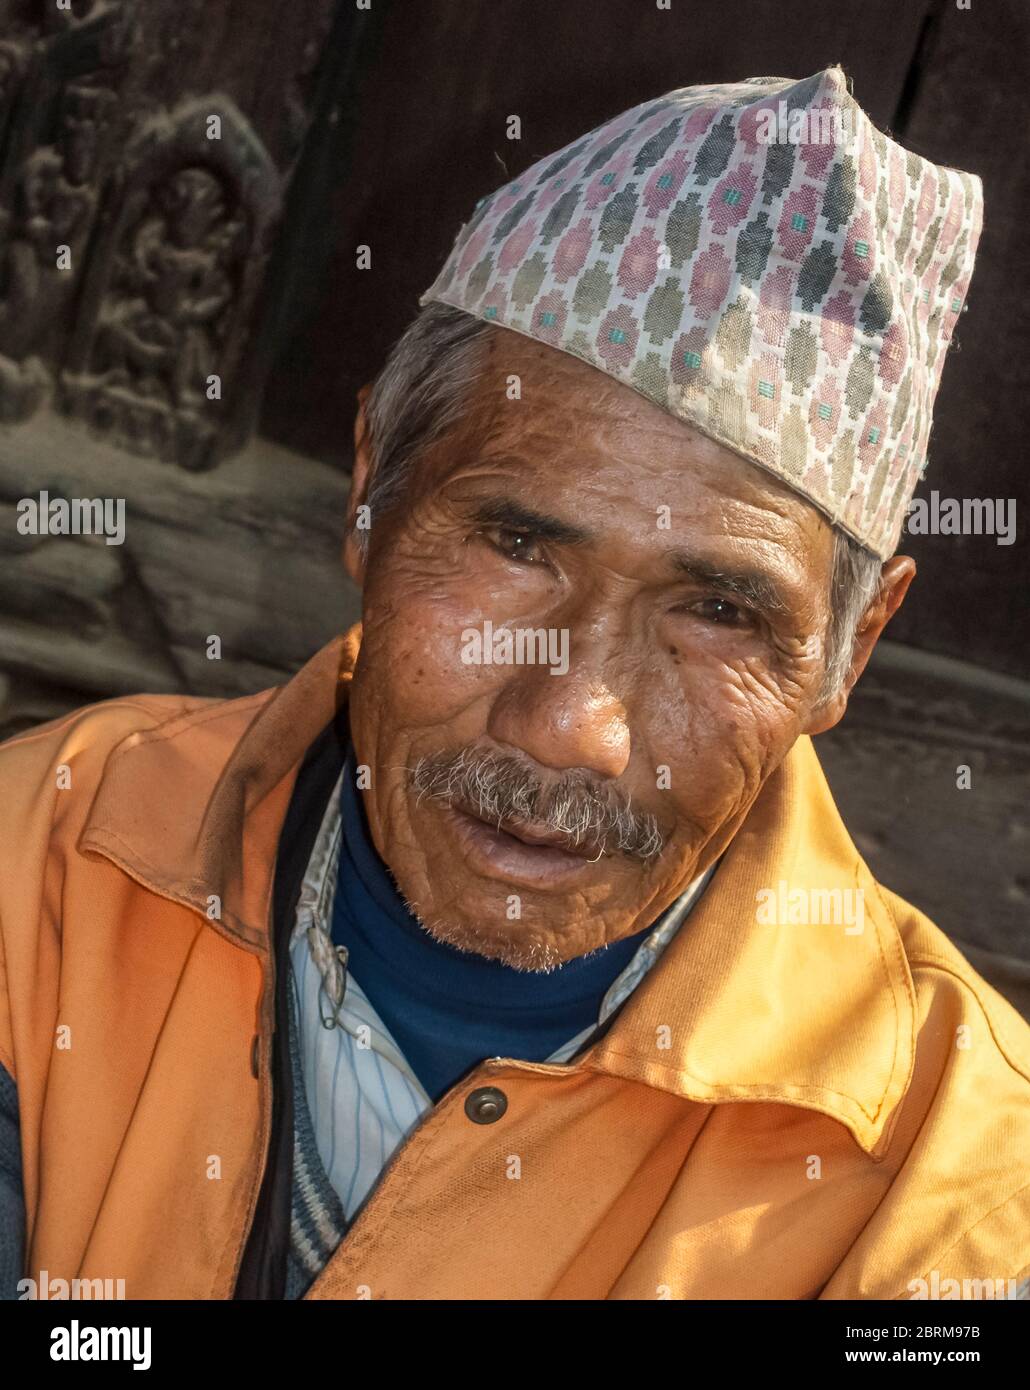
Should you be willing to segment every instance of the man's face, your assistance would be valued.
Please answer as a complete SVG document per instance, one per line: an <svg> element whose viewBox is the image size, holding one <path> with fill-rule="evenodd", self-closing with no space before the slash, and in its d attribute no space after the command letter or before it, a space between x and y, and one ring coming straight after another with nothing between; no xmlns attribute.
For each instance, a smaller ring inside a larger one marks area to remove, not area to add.
<svg viewBox="0 0 1030 1390"><path fill-rule="evenodd" d="M485 377L473 387L467 418L415 463L406 498L374 522L364 587L363 638L352 688L350 718L359 763L372 769L365 803L375 844L417 917L438 938L525 969L547 968L644 929L722 852L767 778L811 720L823 674L833 530L815 509L775 480L585 363L505 330L493 331ZM541 646L516 640L529 629L550 636L550 665ZM521 400L508 399L511 375L521 380ZM510 653L499 644L498 629L512 633Z"/></svg>

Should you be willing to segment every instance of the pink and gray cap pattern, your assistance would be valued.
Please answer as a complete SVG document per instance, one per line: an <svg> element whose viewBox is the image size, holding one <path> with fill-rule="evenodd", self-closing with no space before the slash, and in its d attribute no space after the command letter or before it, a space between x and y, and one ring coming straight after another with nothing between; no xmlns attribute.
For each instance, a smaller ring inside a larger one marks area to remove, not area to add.
<svg viewBox="0 0 1030 1390"><path fill-rule="evenodd" d="M776 78L680 89L628 111L548 157L479 203L431 288L423 295L575 355L779 477L882 559L894 553L915 486L924 472L933 406L947 348L965 300L982 224L982 187L978 176L930 163L878 131L849 95L843 70L835 66L800 82Z"/></svg>

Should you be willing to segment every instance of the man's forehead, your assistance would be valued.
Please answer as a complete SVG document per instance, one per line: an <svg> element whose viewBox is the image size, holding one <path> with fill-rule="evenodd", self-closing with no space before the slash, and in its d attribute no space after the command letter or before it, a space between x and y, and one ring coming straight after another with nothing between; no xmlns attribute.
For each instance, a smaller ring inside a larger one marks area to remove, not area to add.
<svg viewBox="0 0 1030 1390"><path fill-rule="evenodd" d="M592 440L568 438L546 442L527 431L521 438L472 440L459 453L447 455L438 483L452 497L484 499L494 495L522 499L543 511L568 517L571 543L578 526L582 539L597 539L597 530L579 522L588 511L602 511L613 504L633 527L668 532L704 522L713 535L807 541L813 544L832 528L818 510L786 491L749 462L726 452L714 462L701 451L683 450L659 457L646 438L638 435L626 449L610 440L601 448Z"/></svg>
<svg viewBox="0 0 1030 1390"><path fill-rule="evenodd" d="M574 518L578 499L584 506L619 498L651 531L657 526L657 507L669 508L664 520L670 528L703 520L715 534L762 537L820 547L828 544L829 521L811 503L769 473L585 362L502 329L492 328L488 364L475 379L466 414L450 447L440 449L443 470L438 482L485 495L505 476L515 493L549 498Z"/></svg>
<svg viewBox="0 0 1030 1390"><path fill-rule="evenodd" d="M623 419L644 424L654 433L666 433L674 438L692 429L686 423L675 418L630 387L575 356L497 325L488 325L483 372L477 377L476 391L488 413L499 420L511 417L523 401L534 400L548 407L582 415L602 414L613 422ZM518 396L511 395L513 385L517 387Z"/></svg>
<svg viewBox="0 0 1030 1390"><path fill-rule="evenodd" d="M578 443L546 455L532 447L503 449L485 443L476 456L454 466L443 484L451 495L482 499L492 495L518 497L543 512L560 513L589 540L600 534L589 518L613 514L626 520L630 529L667 534L703 526L712 536L799 543L802 548L819 549L833 529L819 511L767 484L747 461L730 458L713 469L697 458L658 461L652 456L600 455Z"/></svg>

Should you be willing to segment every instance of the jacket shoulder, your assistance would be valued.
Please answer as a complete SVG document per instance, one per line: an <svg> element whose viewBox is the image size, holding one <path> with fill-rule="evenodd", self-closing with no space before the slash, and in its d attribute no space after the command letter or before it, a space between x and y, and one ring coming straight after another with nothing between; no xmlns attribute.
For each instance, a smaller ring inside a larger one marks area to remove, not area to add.
<svg viewBox="0 0 1030 1390"><path fill-rule="evenodd" d="M0 1064L14 1075L6 994L13 965L12 949L22 964L36 960L35 938L47 921L57 941L61 925L43 911L47 865L52 862L64 869L74 860L74 848L111 761L130 740L151 737L165 726L187 725L191 719L203 719L207 710L230 705L231 701L175 695L138 694L97 702L22 732L0 744Z"/></svg>
<svg viewBox="0 0 1030 1390"><path fill-rule="evenodd" d="M908 1088L898 1110L885 1160L888 1192L824 1290L822 1297L906 1299L929 1296L921 1290L939 1280L967 1280L1010 1291L967 1296L1014 1297L1030 1275L1030 1187L1025 1161L1030 1144L1030 1026L924 913L877 882L876 890L893 918L912 982L914 1049Z"/></svg>
<svg viewBox="0 0 1030 1390"><path fill-rule="evenodd" d="M982 1022L999 1059L1023 1080L1030 1101L1030 1025L1004 996L981 975L953 942L921 911L897 895L878 885L881 894L891 908L905 951L922 1014L932 1005L939 1014L946 1012L952 1016L955 1027Z"/></svg>
<svg viewBox="0 0 1030 1390"><path fill-rule="evenodd" d="M0 872L17 867L27 853L42 854L57 825L78 826L103 776L108 760L115 749L133 736L145 736L161 726L224 701L183 696L142 694L115 698L88 705L16 735L0 744ZM64 794L74 787L75 796Z"/></svg>
<svg viewBox="0 0 1030 1390"><path fill-rule="evenodd" d="M111 698L82 706L46 722L25 730L0 743L0 758L33 757L34 746L59 744L66 739L76 739L94 745L112 744L128 733L154 728L162 723L219 701L204 697L141 693Z"/></svg>

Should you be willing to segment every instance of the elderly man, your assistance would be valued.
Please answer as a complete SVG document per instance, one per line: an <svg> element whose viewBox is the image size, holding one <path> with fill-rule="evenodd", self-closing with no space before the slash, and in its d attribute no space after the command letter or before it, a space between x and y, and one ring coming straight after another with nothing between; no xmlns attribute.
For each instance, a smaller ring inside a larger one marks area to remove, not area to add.
<svg viewBox="0 0 1030 1390"><path fill-rule="evenodd" d="M358 413L346 564L363 591L363 621L281 688L232 702L144 696L112 701L20 736L1 752L0 905L5 977L0 1047L8 1131L20 1119L21 1163L6 1184L8 1273L24 1297L47 1279L124 1279L127 1298L510 1299L1017 1297L1030 1270L1029 1029L922 914L876 883L839 819L809 738L832 727L916 569L894 551L925 454L942 362L970 277L982 218L979 180L907 153L871 126L834 68L801 82L773 79L676 91L616 118L484 199Z"/></svg>

